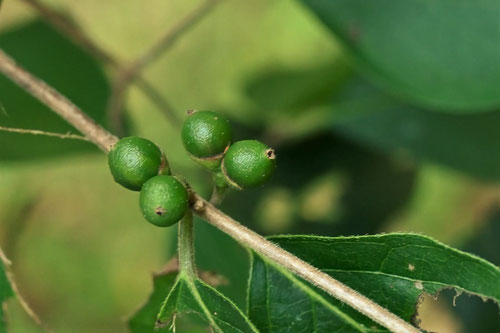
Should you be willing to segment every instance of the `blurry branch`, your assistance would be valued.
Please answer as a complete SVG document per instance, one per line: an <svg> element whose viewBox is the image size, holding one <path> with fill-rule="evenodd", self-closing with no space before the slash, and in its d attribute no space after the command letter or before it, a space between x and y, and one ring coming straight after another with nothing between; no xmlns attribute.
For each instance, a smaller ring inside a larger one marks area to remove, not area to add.
<svg viewBox="0 0 500 333"><path fill-rule="evenodd" d="M157 59L168 50L172 48L182 35L199 22L213 9L219 0L203 0L203 2L175 25L171 28L148 50L131 63L131 65L121 71L118 76L113 88L111 96L108 105L108 111L111 120L121 123L123 106L125 102L126 92L129 86L142 72L146 67Z"/></svg>
<svg viewBox="0 0 500 333"><path fill-rule="evenodd" d="M1 243L4 249L15 262L17 252L17 248L20 238L28 225L32 214L35 208L40 201L41 196L38 192L34 194L23 195L23 199L20 205L19 200L13 199L7 205L9 208L6 215L0 217L1 218L0 223L5 224L4 231L5 231Z"/></svg>
<svg viewBox="0 0 500 333"><path fill-rule="evenodd" d="M126 71L126 77L128 80L132 80L147 66L157 59L161 55L172 47L184 33L201 21L215 6L219 0L203 0L203 2L186 16L179 21L176 25L171 28L147 51L142 56L138 57Z"/></svg>
<svg viewBox="0 0 500 333"><path fill-rule="evenodd" d="M79 135L68 133L64 134L44 131L40 130L26 129L15 128L0 126L0 131L15 133L23 134L40 135L60 138L61 139L74 139L92 142L91 140L86 137Z"/></svg>
<svg viewBox="0 0 500 333"><path fill-rule="evenodd" d="M18 287L15 281L13 271L12 273L11 267L12 263L6 256L1 247L0 249L0 260L3 264L5 268L5 273L11 288L14 293L17 300L22 308L31 319L45 332L52 333L52 330L49 329L46 324L43 323L38 315L34 311L23 297L20 292Z"/></svg>
<svg viewBox="0 0 500 333"><path fill-rule="evenodd" d="M191 204L194 212L209 223L231 236L241 244L251 249L271 261L287 269L320 288L335 298L347 304L391 331L398 333L415 333L421 331L361 294L300 259L242 225L210 204L193 191L191 191ZM0 71L4 74L50 107L64 119L84 134L104 151L109 152L112 147L119 139L102 128L67 99L42 81L29 74L23 69L15 65L14 61L0 49Z"/></svg>
<svg viewBox="0 0 500 333"><path fill-rule="evenodd" d="M126 70L124 66L115 58L109 53L95 43L80 29L69 19L55 10L45 5L38 0L21 0L38 12L38 14L59 31L71 39L76 44L82 47L99 60L112 68L116 72L120 73ZM155 88L138 73L134 82L137 86L146 96L174 125L178 125L180 121L170 104L166 100Z"/></svg>

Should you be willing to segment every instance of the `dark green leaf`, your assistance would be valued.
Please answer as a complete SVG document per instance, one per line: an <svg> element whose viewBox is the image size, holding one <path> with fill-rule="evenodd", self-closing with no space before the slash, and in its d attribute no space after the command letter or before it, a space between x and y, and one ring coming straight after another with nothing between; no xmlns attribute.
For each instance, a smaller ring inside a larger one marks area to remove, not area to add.
<svg viewBox="0 0 500 333"><path fill-rule="evenodd" d="M9 282L6 275L4 264L0 260L0 333L4 333L7 332L6 324L3 309L4 309L2 305L8 299L14 295Z"/></svg>
<svg viewBox="0 0 500 333"><path fill-rule="evenodd" d="M414 108L384 94L363 82L356 81L347 87L345 93L337 98L332 107L334 112L332 117L335 131L355 140L381 149L393 151L404 151L417 158L434 162L455 168L480 178L491 180L500 180L500 133L498 129L500 125L500 112L494 112L463 115L434 112Z"/></svg>
<svg viewBox="0 0 500 333"><path fill-rule="evenodd" d="M96 61L63 36L45 24L39 21L33 21L3 32L0 36L0 47L11 56L22 66L54 87L71 100L99 123L103 125L107 125L106 106L110 88L102 69ZM0 125L10 127L42 130L63 133L71 132L76 133L73 128L43 105L5 77L0 75ZM96 148L90 143L74 140L62 140L57 138L0 132L0 159L5 160L13 160L51 157L83 152L97 152Z"/></svg>
<svg viewBox="0 0 500 333"><path fill-rule="evenodd" d="M170 291L175 283L177 275L177 270L172 270L161 274L155 275L153 281L153 291L148 300L130 319L128 323L130 331L134 333L153 332L155 328L158 312L166 296Z"/></svg>
<svg viewBox="0 0 500 333"><path fill-rule="evenodd" d="M335 238L310 236L279 236L269 238L275 243L368 297L407 321L411 321L415 315L419 299L422 293L435 294L444 288L454 288L460 292L464 291L498 303L500 299L500 269L484 260L466 253L453 249L424 236L409 234L388 234L377 236L340 237ZM376 327L373 322L312 286L294 277L288 272L265 261L258 256L254 255L249 291L249 308L250 318L262 332L288 332L293 326L293 331L318 332L358 331L363 332Z"/></svg>
<svg viewBox="0 0 500 333"><path fill-rule="evenodd" d="M160 326L168 326L172 320L176 320L174 316L193 312L197 314L207 322L215 332L223 333L228 332L258 332L253 325L237 306L227 298L216 290L198 279L194 279L180 273L176 282L164 302L158 317Z"/></svg>
<svg viewBox="0 0 500 333"><path fill-rule="evenodd" d="M500 38L500 3L493 0L462 1L452 0L424 0L418 1L402 0L302 0L339 38L351 52L360 68L370 77L393 92L407 97L424 105L430 105L445 109L463 112L481 109L493 109L500 106L500 95L496 89L500 84L500 47L496 41Z"/></svg>

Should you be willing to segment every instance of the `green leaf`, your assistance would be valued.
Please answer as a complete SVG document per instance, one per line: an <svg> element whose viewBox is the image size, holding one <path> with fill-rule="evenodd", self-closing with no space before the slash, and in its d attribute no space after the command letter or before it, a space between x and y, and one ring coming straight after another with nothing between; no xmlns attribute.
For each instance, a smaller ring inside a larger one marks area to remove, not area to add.
<svg viewBox="0 0 500 333"><path fill-rule="evenodd" d="M0 333L6 333L7 331L3 308L3 303L7 300L14 295L13 291L7 278L5 269L4 265L2 261L0 261Z"/></svg>
<svg viewBox="0 0 500 333"><path fill-rule="evenodd" d="M435 294L444 288L454 288L459 292L467 292L498 303L500 299L500 269L487 261L444 245L424 236L409 234L387 234L383 235L346 237L286 236L269 237L271 241L361 293L407 321L413 321L421 293ZM360 332L372 331L377 325L354 310L329 296L320 290L293 276L288 272L264 260L257 255L253 255L253 262L249 290L249 317L262 332L288 332L293 326L293 331L337 332L341 331Z"/></svg>
<svg viewBox="0 0 500 333"><path fill-rule="evenodd" d="M418 109L380 92L362 81L355 80L347 86L343 94L337 97L333 105L332 121L335 132L370 146L389 151L404 151L417 158L448 166L468 173L476 177L488 180L500 180L500 131L496 130L500 127L500 111L495 112L472 114L457 114L441 113Z"/></svg>
<svg viewBox="0 0 500 333"><path fill-rule="evenodd" d="M170 291L176 282L177 272L176 270L171 270L169 271L155 275L153 279L153 291L147 301L130 319L128 323L130 331L133 333L154 332L155 325L159 309L160 309L165 297Z"/></svg>
<svg viewBox="0 0 500 333"><path fill-rule="evenodd" d="M107 122L106 109L107 101L110 89L108 81L100 65L90 56L46 24L36 20L3 31L0 37L0 47L11 56L22 66L51 85L57 90L67 97L99 123L106 126ZM4 76L0 75L0 125L10 127L42 130L63 133L71 132L77 133L75 129L22 89L17 86ZM0 132L0 141L2 145L0 152L0 159L5 160L31 160L35 158L44 158L86 152L97 152L98 150L91 143L75 140L64 140L49 137Z"/></svg>
<svg viewBox="0 0 500 333"><path fill-rule="evenodd" d="M495 41L500 39L500 3L492 0L419 0L302 0L306 5L333 31L348 49L360 69L379 84L384 86L394 93L401 95L421 104L458 112L471 112L479 110L490 110L500 106L500 95L497 91L500 81L500 47Z"/></svg>
<svg viewBox="0 0 500 333"><path fill-rule="evenodd" d="M158 316L158 321L160 326L167 326L172 320L176 320L174 316L193 312L197 314L207 322L215 332L258 332L246 316L230 300L213 288L198 279L194 279L182 273L180 273L175 284L172 288L165 301Z"/></svg>

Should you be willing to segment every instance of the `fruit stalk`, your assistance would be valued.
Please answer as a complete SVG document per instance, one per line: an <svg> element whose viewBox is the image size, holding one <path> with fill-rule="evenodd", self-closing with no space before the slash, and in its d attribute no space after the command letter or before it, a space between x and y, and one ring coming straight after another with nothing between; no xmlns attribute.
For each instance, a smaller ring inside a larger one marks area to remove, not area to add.
<svg viewBox="0 0 500 333"><path fill-rule="evenodd" d="M194 241L193 237L194 233L193 220L193 212L189 209L184 217L180 222L178 228L178 255L179 259L180 271L187 275L188 277L192 277L196 275L196 271L194 257Z"/></svg>

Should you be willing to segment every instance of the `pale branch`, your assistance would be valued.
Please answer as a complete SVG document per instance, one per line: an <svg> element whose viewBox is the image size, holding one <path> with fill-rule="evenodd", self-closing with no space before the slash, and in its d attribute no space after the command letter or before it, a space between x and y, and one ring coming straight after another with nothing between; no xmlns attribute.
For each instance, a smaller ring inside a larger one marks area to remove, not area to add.
<svg viewBox="0 0 500 333"><path fill-rule="evenodd" d="M229 235L240 243L301 277L325 291L335 298L347 304L386 328L394 332L420 332L419 330L371 300L323 272L276 245L260 235L247 228L219 210L195 193L193 192L195 213L212 225Z"/></svg>
<svg viewBox="0 0 500 333"><path fill-rule="evenodd" d="M28 129L15 128L0 126L0 131L15 133L23 134L38 135L53 137L56 137L62 139L72 139L81 140L89 142L93 142L91 140L86 137L79 135L68 133L65 134L45 131L40 130Z"/></svg>
<svg viewBox="0 0 500 333"><path fill-rule="evenodd" d="M279 247L273 243L242 225L213 206L194 192L192 192L191 205L196 214L232 237L240 243L279 265L284 267L325 291L332 296L347 304L386 328L397 333L415 333L421 331L359 293ZM103 129L87 116L82 116L82 112L69 101L40 80L27 74L25 70L13 65L13 61L4 53L0 50L0 70L8 77L30 91L35 91L34 96L45 102L47 100L46 96L52 96L56 94L57 98L52 97L47 104L58 114L107 152L118 139ZM53 102L54 98L57 103Z"/></svg>
<svg viewBox="0 0 500 333"><path fill-rule="evenodd" d="M47 6L38 0L21 0L37 11L42 18L56 29L71 39L76 44L88 51L93 56L107 65L117 73L121 73L125 71L125 66L108 52L91 40L87 35L83 33L81 29L66 17L55 10ZM146 80L139 73L134 82L137 86L145 95L174 125L178 125L180 121L173 108L161 94Z"/></svg>
<svg viewBox="0 0 500 333"><path fill-rule="evenodd" d="M44 323L42 321L35 311L31 307L21 294L16 282L14 278L14 275L11 269L12 263L6 256L1 247L0 248L0 260L3 264L5 269L5 273L10 286L17 300L21 307L30 318L43 330L48 333L52 333L52 330L48 328L48 326Z"/></svg>
<svg viewBox="0 0 500 333"><path fill-rule="evenodd" d="M102 127L86 114L64 96L41 80L35 77L24 69L16 64L15 61L0 49L0 71L26 91L39 100L72 125L94 143L101 149L107 152L116 143L117 138Z"/></svg>

